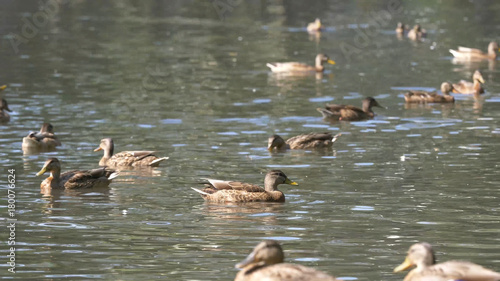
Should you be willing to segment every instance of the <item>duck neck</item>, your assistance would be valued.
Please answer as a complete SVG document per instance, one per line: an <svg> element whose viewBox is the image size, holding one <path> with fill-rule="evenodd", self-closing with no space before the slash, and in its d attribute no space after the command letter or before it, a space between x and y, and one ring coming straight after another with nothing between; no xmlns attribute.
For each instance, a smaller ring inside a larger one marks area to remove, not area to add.
<svg viewBox="0 0 500 281"><path fill-rule="evenodd" d="M274 191L278 190L277 189L278 184L275 179L266 176L264 184L265 188L265 190L269 192Z"/></svg>
<svg viewBox="0 0 500 281"><path fill-rule="evenodd" d="M60 169L54 169L50 171L50 178L52 178L51 183L58 185L57 184L59 183L60 179Z"/></svg>
<svg viewBox="0 0 500 281"><path fill-rule="evenodd" d="M104 154L103 158L108 159L112 157L114 150L114 146L112 142L110 145L110 146L104 149Z"/></svg>
<svg viewBox="0 0 500 281"><path fill-rule="evenodd" d="M317 72L323 72L324 70L323 62L322 61L321 57L317 56L319 57L316 57L315 62L315 68Z"/></svg>
<svg viewBox="0 0 500 281"><path fill-rule="evenodd" d="M480 81L476 79L474 81L473 87L474 95L478 95L482 94L484 90L483 89Z"/></svg>

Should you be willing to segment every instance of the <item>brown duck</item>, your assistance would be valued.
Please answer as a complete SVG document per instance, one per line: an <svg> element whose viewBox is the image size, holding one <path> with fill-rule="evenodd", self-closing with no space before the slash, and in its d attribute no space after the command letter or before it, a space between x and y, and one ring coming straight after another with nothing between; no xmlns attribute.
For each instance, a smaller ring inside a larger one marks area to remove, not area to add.
<svg viewBox="0 0 500 281"><path fill-rule="evenodd" d="M278 73L287 72L291 73L296 72L323 72L324 68L323 64L326 63L334 64L336 63L327 56L328 55L322 54L317 54L315 61L315 66L311 66L309 65L297 62L270 63L267 63L267 65L271 70L273 72Z"/></svg>
<svg viewBox="0 0 500 281"><path fill-rule="evenodd" d="M417 24L408 32L407 37L412 40L421 40L421 39L426 37L427 33L425 29L422 29L420 25L418 24Z"/></svg>
<svg viewBox="0 0 500 281"><path fill-rule="evenodd" d="M114 141L110 138L106 138L101 140L99 147L93 151L98 151L103 150L104 154L99 163L100 166L134 166L132 167L145 166L158 167L161 162L168 159L170 157L162 157L160 158L154 155L155 151L124 151L113 155L114 147Z"/></svg>
<svg viewBox="0 0 500 281"><path fill-rule="evenodd" d="M402 22L398 22L397 26L395 30L396 34L398 37L402 37L404 34L408 29L408 27L404 24Z"/></svg>
<svg viewBox="0 0 500 281"><path fill-rule="evenodd" d="M434 252L430 244L426 243L416 243L409 248L407 256L404 262L393 270L396 272L400 272L408 269L414 266L416 267L408 273L404 279L404 281L421 281L428 280L441 281L456 280L479 281L495 281L500 280L500 273L495 272L473 263L464 261L450 261L437 264L436 263Z"/></svg>
<svg viewBox="0 0 500 281"><path fill-rule="evenodd" d="M485 82L483 77L480 71L476 70L473 75L473 82L462 80L455 84L453 84L453 88L458 92L456 93L467 94L471 94L478 95L484 93L484 89L482 86Z"/></svg>
<svg viewBox="0 0 500 281"><path fill-rule="evenodd" d="M307 31L311 33L318 32L322 30L322 27L321 22L319 18L316 18L314 22L309 23L307 26Z"/></svg>
<svg viewBox="0 0 500 281"><path fill-rule="evenodd" d="M259 281L263 280L270 281L337 281L339 280L323 272L311 268L296 264L284 263L284 254L279 242L272 240L266 240L259 243L247 257L246 259L236 265L236 268L241 269L236 276L235 281Z"/></svg>
<svg viewBox="0 0 500 281"><path fill-rule="evenodd" d="M45 162L43 168L35 175L40 176L46 172L50 172L50 176L41 183L41 189L79 189L99 187L106 187L110 184L112 179L116 178L118 175L114 170L106 168L105 167L92 170L76 170L65 172L61 174L61 166L59 160L56 158L50 158Z"/></svg>
<svg viewBox="0 0 500 281"><path fill-rule="evenodd" d="M458 47L458 50L454 50L450 49L450 53L457 59L464 60L478 60L489 59L494 60L497 56L497 52L500 50L497 42L490 42L488 46L488 50L486 54L482 51L478 49L465 47Z"/></svg>
<svg viewBox="0 0 500 281"><path fill-rule="evenodd" d="M195 188L191 188L200 193L205 200L211 202L236 202L284 202L285 198L284 193L277 189L277 186L281 184L298 185L297 183L292 181L280 170L271 170L266 174L264 182L264 188L257 185L235 181L226 181L211 179L206 179L210 182L201 190Z"/></svg>
<svg viewBox="0 0 500 281"><path fill-rule="evenodd" d="M449 82L445 82L441 84L441 91L444 95L440 95L435 92L417 91L410 91L404 94L406 103L452 103L455 101L454 97L450 95L450 92L457 92Z"/></svg>
<svg viewBox="0 0 500 281"><path fill-rule="evenodd" d="M312 133L295 136L285 141L285 140L278 135L274 135L268 138L268 150L271 151L275 150L278 151L282 151L288 149L304 149L323 148L327 148L332 147L333 144L341 134L338 134L334 136L330 133Z"/></svg>
<svg viewBox="0 0 500 281"><path fill-rule="evenodd" d="M44 123L41 128L39 132L31 132L28 136L23 138L22 147L24 149L50 150L55 148L56 146L60 146L61 142L57 138L54 133L54 127L49 123Z"/></svg>
<svg viewBox="0 0 500 281"><path fill-rule="evenodd" d="M10 107L9 109L8 104L6 100L5 99L1 99L0 104L0 122L8 122L10 119L10 114L9 116L8 112L11 112Z"/></svg>
<svg viewBox="0 0 500 281"><path fill-rule="evenodd" d="M373 118L375 114L372 110L373 106L381 107L375 99L371 97L368 97L363 100L362 104L362 108L357 107L350 105L344 105L330 104L323 108L316 108L323 116L323 118L331 120L350 121L359 121Z"/></svg>

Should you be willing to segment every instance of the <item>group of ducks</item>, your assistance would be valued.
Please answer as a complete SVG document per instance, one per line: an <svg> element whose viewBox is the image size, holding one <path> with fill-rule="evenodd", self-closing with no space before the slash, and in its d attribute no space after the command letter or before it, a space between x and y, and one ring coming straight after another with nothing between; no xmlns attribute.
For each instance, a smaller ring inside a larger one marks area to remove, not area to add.
<svg viewBox="0 0 500 281"><path fill-rule="evenodd" d="M114 155L114 144L112 138L104 138L94 151L104 150L104 154L99 162L100 168L89 170L75 170L61 173L61 162L56 158L48 158L36 176L49 172L50 176L41 183L41 189L73 189L107 187L118 174L117 170L126 167L156 167L169 157L157 157L154 151L124 151ZM278 242L271 240L260 242L247 258L235 266L241 270L234 279L238 281L267 280L338 280L325 273L304 266L285 263L283 251ZM500 274L469 262L453 261L437 264L431 246L426 243L417 243L410 247L405 262L393 270L397 272L416 266L406 277L405 281L431 280L435 281L456 280L500 280ZM285 202L285 196L278 188L279 184L298 185L279 170L271 170L266 174L263 187L253 184L236 181L227 181L210 179L203 189L191 188L200 194L208 202ZM444 103L455 102L449 92L478 95L484 92L482 86L484 80L480 72L475 71L472 82L464 81L454 84L446 82L441 85L442 96L434 92L412 91L405 94L405 101L409 103ZM271 136L268 140L268 151L280 151L292 149L330 148L341 134L333 135L329 133L312 133L293 137L286 141L278 135ZM325 119L343 121L356 121L374 118L372 107L381 107L374 98L368 97L363 100L361 108L350 105L330 104L317 109ZM44 123L39 132L30 132L22 141L23 150L50 151L61 145L54 133L54 127L49 123ZM277 73L313 73L324 72L324 63L335 64L326 54L317 54L314 66L296 62L272 63L267 64L271 71ZM491 42L487 54L475 49L460 47L456 50L449 50L455 57L465 59L496 59L498 44ZM402 35L406 33L410 39L418 40L425 37L426 32L418 25L408 31L405 25L398 23L397 34ZM6 111L10 111L6 99L1 99L0 110L0 122L9 121L10 117ZM308 32L316 32L322 29L321 21L318 19L307 27ZM7 87L1 86L0 91Z"/></svg>

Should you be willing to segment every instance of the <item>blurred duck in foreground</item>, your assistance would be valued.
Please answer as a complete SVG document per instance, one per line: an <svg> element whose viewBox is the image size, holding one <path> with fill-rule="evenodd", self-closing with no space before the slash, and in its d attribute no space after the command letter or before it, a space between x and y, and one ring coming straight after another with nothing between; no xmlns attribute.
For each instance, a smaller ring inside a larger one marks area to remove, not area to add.
<svg viewBox="0 0 500 281"><path fill-rule="evenodd" d="M23 138L22 146L23 150L53 150L56 146L60 146L61 142L57 138L54 133L54 127L49 123L44 123L41 128L39 132L30 132L28 136Z"/></svg>
<svg viewBox="0 0 500 281"><path fill-rule="evenodd" d="M373 118L375 114L372 110L372 107L381 107L375 99L371 97L368 97L363 100L362 104L362 108L357 107L350 105L327 104L325 108L316 108L323 116L323 118L330 120L349 121L359 121Z"/></svg>
<svg viewBox="0 0 500 281"><path fill-rule="evenodd" d="M339 280L323 272L311 268L296 264L284 263L284 254L279 242L272 240L266 240L259 243L247 257L246 259L236 265L235 267L241 269L236 276L235 281L261 281L263 280L270 281L338 281Z"/></svg>
<svg viewBox="0 0 500 281"><path fill-rule="evenodd" d="M9 109L8 104L6 100L5 99L1 99L0 104L0 122L8 122L10 119L10 114L9 116L8 112L11 112L10 107Z"/></svg>
<svg viewBox="0 0 500 281"><path fill-rule="evenodd" d="M50 158L45 162L43 168L35 175L40 176L46 172L50 172L50 176L41 183L41 189L77 189L92 188L107 187L111 182L115 178L119 175L114 170L105 167L92 170L76 170L65 172L61 174L61 166L59 160L56 158Z"/></svg>
<svg viewBox="0 0 500 281"><path fill-rule="evenodd" d="M223 203L224 202L284 202L285 198L284 193L277 189L279 184L299 185L297 183L292 181L280 170L271 170L266 174L264 182L264 188L257 185L235 181L226 181L211 179L206 179L209 183L201 190L195 188L191 188L198 192L206 201Z"/></svg>
<svg viewBox="0 0 500 281"><path fill-rule="evenodd" d="M494 60L497 56L497 52L500 51L499 46L497 42L490 42L488 46L488 50L487 53L485 53L478 49L458 46L458 50L449 49L450 53L457 59L464 60L478 60L489 59Z"/></svg>
<svg viewBox="0 0 500 281"><path fill-rule="evenodd" d="M93 151L98 151L103 150L104 154L99 163L100 166L130 166L134 167L143 166L158 167L161 162L168 159L170 157L162 157L160 158L154 155L155 151L124 151L113 155L114 149L114 141L110 138L106 138L101 140L99 147Z"/></svg>
<svg viewBox="0 0 500 281"><path fill-rule="evenodd" d="M403 281L451 281L455 280L480 281L495 281L500 280L500 273L495 272L473 263L464 261L450 261L436 264L435 254L430 244L426 243L416 243L409 248L407 256L404 262L393 270L396 272L400 272L409 269L414 266L416 267L408 273Z"/></svg>
<svg viewBox="0 0 500 281"><path fill-rule="evenodd" d="M420 25L418 24L417 24L408 32L407 37L412 40L421 40L421 39L426 37L427 33L425 29L422 29Z"/></svg>
<svg viewBox="0 0 500 281"><path fill-rule="evenodd" d="M312 133L295 136L285 141L283 138L278 135L274 135L268 138L268 151L283 151L289 149L303 149L326 148L330 148L337 139L342 134L338 134L334 136L330 133L324 132L326 133Z"/></svg>
<svg viewBox="0 0 500 281"><path fill-rule="evenodd" d="M441 91L443 94L442 96L435 92L417 91L410 91L404 94L406 103L451 103L455 102L454 97L450 95L450 92L458 93L453 87L452 84L448 82L441 83Z"/></svg>
<svg viewBox="0 0 500 281"><path fill-rule="evenodd" d="M455 84L453 84L453 88L459 93L464 94L470 94L479 95L484 93L484 89L482 86L483 83L485 83L484 79L480 71L476 70L473 75L472 78L473 78L473 82L462 80Z"/></svg>
<svg viewBox="0 0 500 281"><path fill-rule="evenodd" d="M321 22L319 18L316 18L314 22L309 23L307 27L307 31L310 33L319 32L323 29L322 28Z"/></svg>
<svg viewBox="0 0 500 281"><path fill-rule="evenodd" d="M317 54L315 61L315 66L309 66L309 65L297 62L270 63L267 63L267 65L271 70L271 71L276 73L287 72L291 73L296 72L324 72L324 63L334 64L336 63L327 56L328 55L322 54Z"/></svg>

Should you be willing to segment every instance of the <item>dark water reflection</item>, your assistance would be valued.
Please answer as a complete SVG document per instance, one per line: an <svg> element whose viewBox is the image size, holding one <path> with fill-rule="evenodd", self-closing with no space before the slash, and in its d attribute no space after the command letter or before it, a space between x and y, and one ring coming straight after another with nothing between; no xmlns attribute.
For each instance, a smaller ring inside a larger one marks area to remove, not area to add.
<svg viewBox="0 0 500 281"><path fill-rule="evenodd" d="M236 274L234 267L261 239L272 238L282 241L288 261L314 267L348 280L400 280L404 277L391 272L403 259L408 246L418 240L435 244L439 260L466 259L500 271L499 185L498 152L500 90L498 65L487 61L472 64L453 62L448 49L463 45L484 49L498 31L500 6L494 1L458 1L438 3L402 2L403 12L375 27L372 14L386 10L390 1L360 1L337 3L328 1L242 2L224 13L218 12L211 1L58 2L59 11L15 52L11 45L11 33L22 34L23 17L30 18L41 7L39 2L6 1L1 11L0 83L9 86L2 94L13 111L10 123L1 124L0 167L17 169L17 275L8 274L5 261L1 278L28 279L110 279L131 280L161 278L172 280L231 280ZM156 169L123 171L108 190L39 192L40 178L34 176L47 157L59 157L65 170L94 168L102 155L93 151L103 137L113 137L117 150L156 150L171 158ZM281 169L300 186L282 186L288 202L281 204L209 205L190 189L206 177L262 183L268 169ZM404 105L403 92L412 89L435 89L444 81L469 80L476 67L484 71L486 94L479 99L457 95L455 105ZM271 155L266 149L267 137L275 132L286 137L315 130L343 134L330 151L291 151ZM375 97L386 109L376 108L376 119L352 123L323 121L315 109L329 102L359 105L365 96ZM311 63L318 52L325 52L338 63L327 68L324 74L286 77L268 73L266 62L291 60ZM46 121L51 121L63 145L52 152L22 154L21 139ZM396 22L421 23L430 33L424 42L411 42L394 36ZM309 37L304 26L318 16L327 28L319 37ZM355 46L362 31L370 40ZM357 48L346 54L341 47L344 43ZM5 238L0 251L7 253Z"/></svg>

